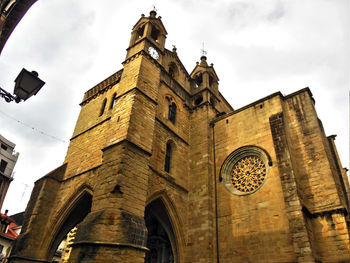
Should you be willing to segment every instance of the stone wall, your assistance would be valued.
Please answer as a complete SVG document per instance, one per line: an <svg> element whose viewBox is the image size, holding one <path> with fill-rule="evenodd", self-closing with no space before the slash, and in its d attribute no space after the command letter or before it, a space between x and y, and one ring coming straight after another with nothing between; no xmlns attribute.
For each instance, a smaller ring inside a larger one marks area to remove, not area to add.
<svg viewBox="0 0 350 263"><path fill-rule="evenodd" d="M135 27L123 68L87 92L81 104L81 111L63 165L36 182L26 212L22 232L15 246L9 262L49 262L60 240L76 225L78 229L69 262L121 262L125 263L144 262L147 249L148 231L144 217L152 208L163 212L153 215L168 233L176 263L275 262L349 262L349 186L331 138L326 137L315 110L311 92L305 89L287 96L277 93L234 111L217 89L218 81L213 65L208 66L204 55L192 73L193 78L202 76L202 83L197 87L177 57L176 51L164 50L165 29L153 10L150 17L142 16ZM160 26L162 34L158 41L150 38L153 26ZM165 169L166 144L171 145L169 170ZM153 59L147 51L153 45L159 52L159 59ZM176 120L169 119L169 105L176 104ZM172 62L176 67L175 80L168 71ZM144 26L146 34L137 38L138 26ZM254 180L249 179L253 172Z"/></svg>
<svg viewBox="0 0 350 263"><path fill-rule="evenodd" d="M285 97L277 93L220 118L214 123L216 168L217 179L222 180L223 168L227 162L226 158L233 152L241 147L260 146L271 158L272 164L269 168L264 184L255 192L245 195L236 195L226 189L224 181L218 184L218 203L219 249L222 262L231 262L235 259L239 262L288 262L292 261L305 262L342 262L350 259L349 252L349 229L346 223L347 207L345 198L348 194L342 176L341 170L336 168L336 158L332 158L331 148L317 117L311 93L307 88Z"/></svg>

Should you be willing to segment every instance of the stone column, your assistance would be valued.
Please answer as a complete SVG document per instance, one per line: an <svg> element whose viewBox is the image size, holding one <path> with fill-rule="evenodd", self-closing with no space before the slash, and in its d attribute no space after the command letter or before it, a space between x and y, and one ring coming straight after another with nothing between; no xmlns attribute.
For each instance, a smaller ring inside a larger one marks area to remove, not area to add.
<svg viewBox="0 0 350 263"><path fill-rule="evenodd" d="M284 126L284 120L283 113L279 113L270 117L270 124L276 155L278 167L280 174L286 209L294 249L298 262L315 262L312 252L311 243L309 239L305 221L303 216L302 207L297 191L298 191L293 168Z"/></svg>
<svg viewBox="0 0 350 263"><path fill-rule="evenodd" d="M131 263L144 262L145 253L147 250L146 246L147 230L144 220L144 214L147 186L149 171L148 165L150 153L142 149L129 141L125 140L102 150L103 152L103 164L98 172L91 211L78 227L77 235L74 242L72 251L69 263L77 262L81 263L90 262L118 262Z"/></svg>

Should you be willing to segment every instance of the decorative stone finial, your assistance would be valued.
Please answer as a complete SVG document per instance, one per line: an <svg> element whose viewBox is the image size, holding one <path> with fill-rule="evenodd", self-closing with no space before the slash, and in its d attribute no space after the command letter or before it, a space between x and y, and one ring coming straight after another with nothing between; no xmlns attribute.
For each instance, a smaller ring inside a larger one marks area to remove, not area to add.
<svg viewBox="0 0 350 263"><path fill-rule="evenodd" d="M208 66L207 61L206 63L207 58L204 54L203 56L202 54L201 59L200 65L202 66L206 66L207 67Z"/></svg>
<svg viewBox="0 0 350 263"><path fill-rule="evenodd" d="M207 61L206 63L207 58L206 55L207 53L204 48L204 41L202 44L201 54L201 58L200 58L201 60L200 65L203 66L208 66Z"/></svg>
<svg viewBox="0 0 350 263"><path fill-rule="evenodd" d="M173 45L173 49L171 50L175 53L178 53L176 52L177 50L177 49L175 45Z"/></svg>
<svg viewBox="0 0 350 263"><path fill-rule="evenodd" d="M157 10L154 4L153 7L153 8L150 12L150 18L156 18L156 17L157 11L156 13Z"/></svg>
<svg viewBox="0 0 350 263"><path fill-rule="evenodd" d="M201 56L204 57L205 57L207 53L207 51L205 51L204 46L204 42L202 43ZM202 59L202 58L201 57L201 59Z"/></svg>
<svg viewBox="0 0 350 263"><path fill-rule="evenodd" d="M151 12L150 10L150 18L156 18L156 13L157 15L156 11L152 10Z"/></svg>

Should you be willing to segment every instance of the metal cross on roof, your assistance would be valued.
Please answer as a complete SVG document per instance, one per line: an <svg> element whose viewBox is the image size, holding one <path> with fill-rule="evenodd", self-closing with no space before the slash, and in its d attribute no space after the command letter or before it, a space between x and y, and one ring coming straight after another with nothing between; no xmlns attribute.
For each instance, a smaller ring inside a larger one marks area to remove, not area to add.
<svg viewBox="0 0 350 263"><path fill-rule="evenodd" d="M204 42L202 43L201 56L206 56L207 52L206 50L205 52L204 46Z"/></svg>

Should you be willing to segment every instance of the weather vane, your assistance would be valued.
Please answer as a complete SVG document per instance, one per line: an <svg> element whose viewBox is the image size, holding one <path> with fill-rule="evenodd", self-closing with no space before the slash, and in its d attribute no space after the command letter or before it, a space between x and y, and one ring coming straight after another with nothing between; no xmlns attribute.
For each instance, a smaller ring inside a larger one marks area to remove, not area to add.
<svg viewBox="0 0 350 263"><path fill-rule="evenodd" d="M154 4L153 6L153 10L151 10L157 12L157 10Z"/></svg>
<svg viewBox="0 0 350 263"><path fill-rule="evenodd" d="M204 42L202 43L201 56L206 56L207 53L204 48Z"/></svg>

